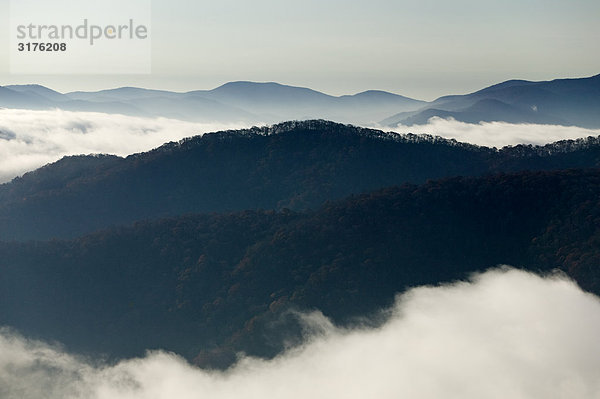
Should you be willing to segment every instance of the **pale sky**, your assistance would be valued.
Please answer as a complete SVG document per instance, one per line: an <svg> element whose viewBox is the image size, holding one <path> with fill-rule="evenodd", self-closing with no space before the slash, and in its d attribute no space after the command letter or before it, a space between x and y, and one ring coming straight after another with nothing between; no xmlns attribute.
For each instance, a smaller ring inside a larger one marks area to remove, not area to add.
<svg viewBox="0 0 600 399"><path fill-rule="evenodd" d="M234 80L269 81L312 88L332 95L351 94L370 89L380 89L420 99L431 100L441 95L466 93L509 79L547 80L556 78L593 76L600 73L600 0L555 1L525 0L484 1L466 0L372 0L366 1L344 0L256 0L252 1L232 0L207 1L189 0L152 0L152 73L148 75L18 75L9 73L9 0L0 0L0 84L39 83L61 91L102 89L123 86L135 86L182 91L213 88Z"/></svg>

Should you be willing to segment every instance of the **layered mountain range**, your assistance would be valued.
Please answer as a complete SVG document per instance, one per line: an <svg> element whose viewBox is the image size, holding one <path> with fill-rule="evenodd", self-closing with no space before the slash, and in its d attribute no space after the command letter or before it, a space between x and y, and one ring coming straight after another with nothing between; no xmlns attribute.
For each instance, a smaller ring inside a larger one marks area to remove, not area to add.
<svg viewBox="0 0 600 399"><path fill-rule="evenodd" d="M303 328L296 311L319 310L339 325L377 325L387 318L380 310L393 302L395 295L413 286L463 279L471 273L504 263L542 273L558 270L576 280L584 289L600 295L600 139L595 137L540 146L519 146L491 149L430 136L401 135L318 120L202 135L124 158L107 155L68 157L0 186L0 325L8 325L29 337L60 342L70 351L119 358L134 356L156 348L175 351L201 367L226 367L235 361L237 352L269 358L302 340Z"/></svg>
<svg viewBox="0 0 600 399"><path fill-rule="evenodd" d="M469 123L500 121L514 123L554 124L590 128L600 128L600 74L592 77L538 82L511 80L491 86L470 94L444 96L429 103L382 91L372 90L352 95L332 96L307 88L289 86L276 83L230 82L211 90L199 90L182 93L127 87L101 91L60 93L40 85L16 85L0 87L0 108L47 109L55 108L74 111L89 111L151 117L158 116L192 121L219 122L275 123L288 120L325 119L362 125L407 126L426 124L431 117L450 118Z"/></svg>
<svg viewBox="0 0 600 399"><path fill-rule="evenodd" d="M420 184L428 180L454 176L479 176L504 172L600 167L600 141L596 138L563 141L543 146L517 146L500 149L481 147L432 136L404 135L317 120L301 122L287 122L269 127L212 133L166 144L150 152L131 155L125 158L103 155L67 157L0 186L0 240L70 238L114 225L121 225L140 220L203 212L228 212L252 209L297 210L316 209L327 201L386 187L407 183Z"/></svg>
<svg viewBox="0 0 600 399"><path fill-rule="evenodd" d="M600 127L600 74L592 77L580 79L559 79L551 81L535 82L520 80L511 80L491 86L470 94L445 96L438 99L415 111L401 112L382 121L382 124L393 126L400 124L408 126L416 124L425 124L431 117L450 118L469 123L500 121L515 123L529 123L550 124L596 128Z"/></svg>
<svg viewBox="0 0 600 399"><path fill-rule="evenodd" d="M88 111L150 117L164 117L199 122L230 122L271 123L297 119L325 118L350 123L373 123L400 111L411 111L417 109L425 102L382 91L368 91L356 94L336 97L306 88L288 86L276 83L230 82L212 90L200 90L183 93L127 87L95 92L84 92L60 93L39 85L17 85L0 87L0 108L48 109L55 108L73 111Z"/></svg>

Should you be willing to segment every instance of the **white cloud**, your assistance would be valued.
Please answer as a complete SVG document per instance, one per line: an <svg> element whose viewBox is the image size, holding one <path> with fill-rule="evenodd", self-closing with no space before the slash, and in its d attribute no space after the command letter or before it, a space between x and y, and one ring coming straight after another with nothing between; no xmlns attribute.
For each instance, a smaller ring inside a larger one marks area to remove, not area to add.
<svg viewBox="0 0 600 399"><path fill-rule="evenodd" d="M228 124L216 123L198 123L162 118L147 118L88 112L75 112L58 110L42 111L0 109L0 183L59 159L67 155L102 153L124 156L153 149L169 141L173 141L207 132L250 127L248 123L238 122ZM544 125L514 124L499 122L472 124L437 118L432 118L426 126L399 127L394 130L400 133L430 134L481 145L500 147L522 143L544 144L563 139L600 135L600 130L592 130L574 127Z"/></svg>
<svg viewBox="0 0 600 399"><path fill-rule="evenodd" d="M0 182L5 182L25 172L30 171L68 155L103 153L123 156L138 152L146 151L159 146L168 141L173 141L207 132L248 127L242 123L220 124L195 123L163 118L146 118L87 112L74 112L58 110L42 111L0 109Z"/></svg>
<svg viewBox="0 0 600 399"><path fill-rule="evenodd" d="M574 139L600 135L600 129L588 129L571 126L524 124L514 124L503 122L481 122L477 124L472 124L461 122L451 119L444 119L436 117L429 119L428 125L400 126L392 130L401 133L428 134L449 138L453 138L459 141L484 146L500 148L504 146L520 144L529 144L542 145L565 139Z"/></svg>
<svg viewBox="0 0 600 399"><path fill-rule="evenodd" d="M504 267L475 276L472 281L437 287L416 288L399 297L388 322L379 328L335 329L318 312L309 316L321 332L301 348L290 351L271 361L246 358L226 372L196 370L174 354L155 352L144 358L124 361L112 366L98 366L62 353L59 349L15 337L5 330L0 335L0 396L7 399L58 398L128 399L207 398L215 399L266 398L423 398L498 398L591 399L600 397L600 299L583 292L572 282L556 276L545 278Z"/></svg>

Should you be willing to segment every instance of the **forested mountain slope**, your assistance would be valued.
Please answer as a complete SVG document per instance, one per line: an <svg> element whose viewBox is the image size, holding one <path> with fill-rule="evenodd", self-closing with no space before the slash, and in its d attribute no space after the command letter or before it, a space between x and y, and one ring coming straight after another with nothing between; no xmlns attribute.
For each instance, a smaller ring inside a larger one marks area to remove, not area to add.
<svg viewBox="0 0 600 399"><path fill-rule="evenodd" d="M506 263L536 271L562 270L588 290L600 295L600 173L599 169L548 172L524 172L475 178L455 177L415 185L407 184L331 202L314 211L248 211L219 214L189 215L109 229L72 240L0 244L0 324L13 326L29 336L60 341L72 350L124 357L143 353L146 349L159 348L175 351L203 366L226 366L238 351L261 356L273 356L302 331L288 309L321 310L338 323L350 323L357 317L365 317L393 302L394 295L409 287L463 278L471 272Z"/></svg>
<svg viewBox="0 0 600 399"><path fill-rule="evenodd" d="M555 143L541 147L521 146L491 149L430 136L402 135L322 121L286 122L270 127L213 133L167 144L152 151L121 158L110 156L69 157L0 186L0 240L68 238L111 226L125 224L140 220L204 212L226 212L252 209L301 210L318 207L327 201L388 186L406 183L422 183L427 180L453 176L474 176L523 170L551 170L600 166L600 140L593 138Z"/></svg>

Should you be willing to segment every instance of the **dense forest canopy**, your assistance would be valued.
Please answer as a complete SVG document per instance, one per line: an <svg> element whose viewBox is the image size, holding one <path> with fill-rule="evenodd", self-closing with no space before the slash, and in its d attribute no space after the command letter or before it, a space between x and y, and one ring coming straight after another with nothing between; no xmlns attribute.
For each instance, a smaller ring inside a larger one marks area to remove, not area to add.
<svg viewBox="0 0 600 399"><path fill-rule="evenodd" d="M428 180L456 176L481 176L526 170L552 170L600 167L600 140L596 138L564 141L542 146L521 145L499 149L480 147L432 136L403 135L316 120L301 122L289 122L269 127L213 133L167 144L152 151L123 158L112 156L86 156L68 157L0 186L0 239L11 240L70 238L112 226L191 213L220 212L267 209L281 210L285 208L298 211L318 208L328 201L404 183L422 184Z"/></svg>
<svg viewBox="0 0 600 399"><path fill-rule="evenodd" d="M314 210L262 210L186 215L115 227L71 240L0 244L0 324L10 325L30 335L58 340L74 350L122 357L140 354L148 348L162 348L180 353L202 366L227 366L239 351L266 357L274 355L301 333L290 309L320 309L337 323L351 323L356 317L375 316L377 310L392 303L395 295L409 287L465 278L469 273L505 263L543 273L557 268L576 280L585 289L600 295L600 244L600 169L508 173L475 178L456 177L391 187L330 202Z"/></svg>

